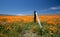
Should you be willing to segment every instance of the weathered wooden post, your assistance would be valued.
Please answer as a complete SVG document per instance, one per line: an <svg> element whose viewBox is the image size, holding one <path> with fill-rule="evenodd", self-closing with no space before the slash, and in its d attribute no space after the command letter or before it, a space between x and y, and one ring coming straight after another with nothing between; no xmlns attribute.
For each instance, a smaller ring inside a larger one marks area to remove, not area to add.
<svg viewBox="0 0 60 37"><path fill-rule="evenodd" d="M36 11L34 11L34 23L36 23Z"/></svg>
<svg viewBox="0 0 60 37"><path fill-rule="evenodd" d="M42 26L40 20L36 11L34 11L34 23L36 23L36 19L40 27L40 33L42 37L42 31L43 33Z"/></svg>

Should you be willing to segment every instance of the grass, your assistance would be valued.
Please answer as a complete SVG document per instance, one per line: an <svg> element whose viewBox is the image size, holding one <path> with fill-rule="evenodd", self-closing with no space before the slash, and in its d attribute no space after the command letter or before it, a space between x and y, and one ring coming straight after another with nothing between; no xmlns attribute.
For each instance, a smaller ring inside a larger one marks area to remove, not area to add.
<svg viewBox="0 0 60 37"><path fill-rule="evenodd" d="M43 27L41 30L39 26L38 23L30 22L29 23L24 23L24 22L11 22L11 23L6 23L4 19L4 22L0 23L0 37L25 37L26 36L27 37L27 35L30 35L28 37L30 36L31 37L34 35L34 37L41 37L42 36L42 37L59 37L60 36L60 24L58 24L58 25L56 24L57 25L49 24L45 21L45 22L41 22L42 25ZM4 23L5 22L5 23ZM25 34L25 35L24 35Z"/></svg>

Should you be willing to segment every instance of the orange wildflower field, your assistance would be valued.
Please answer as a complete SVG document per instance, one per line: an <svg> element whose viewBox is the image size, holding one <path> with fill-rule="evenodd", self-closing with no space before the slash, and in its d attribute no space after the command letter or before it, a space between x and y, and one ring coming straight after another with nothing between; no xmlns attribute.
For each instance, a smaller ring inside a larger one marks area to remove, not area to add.
<svg viewBox="0 0 60 37"><path fill-rule="evenodd" d="M14 21L21 22L33 22L34 18L34 16L0 16L0 22L3 22L1 21L5 19L7 23L8 22L16 22ZM40 15L39 18L41 21L42 22L46 21L47 23L51 24L55 24L57 22L59 25L60 23L60 15Z"/></svg>
<svg viewBox="0 0 60 37"><path fill-rule="evenodd" d="M29 16L31 15L27 16L26 15L24 16L0 16L0 37L21 37L27 35L27 33L29 37L30 35L31 37L35 35L37 36L35 37L41 37L39 36L46 37L44 36L49 37L53 37L51 36L56 37L54 36L59 37L60 35L60 15L42 15L38 16L41 22L42 27L41 29L38 23L34 23L34 16ZM36 18L36 20L37 20L37 19ZM34 33L35 33L35 34L34 35ZM26 35L24 35L24 34L25 34ZM33 35L31 35L31 34L32 34Z"/></svg>

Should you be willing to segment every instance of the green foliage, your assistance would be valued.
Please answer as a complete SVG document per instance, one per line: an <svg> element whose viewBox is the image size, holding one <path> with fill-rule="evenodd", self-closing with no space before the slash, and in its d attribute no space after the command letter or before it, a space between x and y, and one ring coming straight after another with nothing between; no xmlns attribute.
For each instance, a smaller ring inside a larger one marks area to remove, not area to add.
<svg viewBox="0 0 60 37"><path fill-rule="evenodd" d="M40 23L42 24L43 27L41 30L39 25L38 25L38 23L30 22L29 23L24 23L24 22L12 22L12 23L8 23L8 24L0 24L0 34L2 33L3 34L3 37L9 36L8 37L21 37L22 36L22 33L23 31L30 31L31 32L30 30L33 30L36 33L36 35L38 35L38 36L42 36L42 37L50 37L51 35L50 33L51 30L49 30L49 27L52 26L52 27L56 27L52 25L48 25L45 20L45 22ZM57 28L56 32L52 32L53 37L59 37L60 35L59 34L60 34L59 30L60 30L60 25L58 25L56 26ZM36 26L36 28L35 29L33 29L34 26ZM32 33L33 33L33 32Z"/></svg>

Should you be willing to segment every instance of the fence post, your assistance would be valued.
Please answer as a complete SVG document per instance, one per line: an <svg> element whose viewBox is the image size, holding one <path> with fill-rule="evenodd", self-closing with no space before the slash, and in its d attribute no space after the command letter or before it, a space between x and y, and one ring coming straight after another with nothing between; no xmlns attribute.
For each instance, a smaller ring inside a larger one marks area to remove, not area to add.
<svg viewBox="0 0 60 37"><path fill-rule="evenodd" d="M36 11L34 11L34 23L36 23Z"/></svg>

